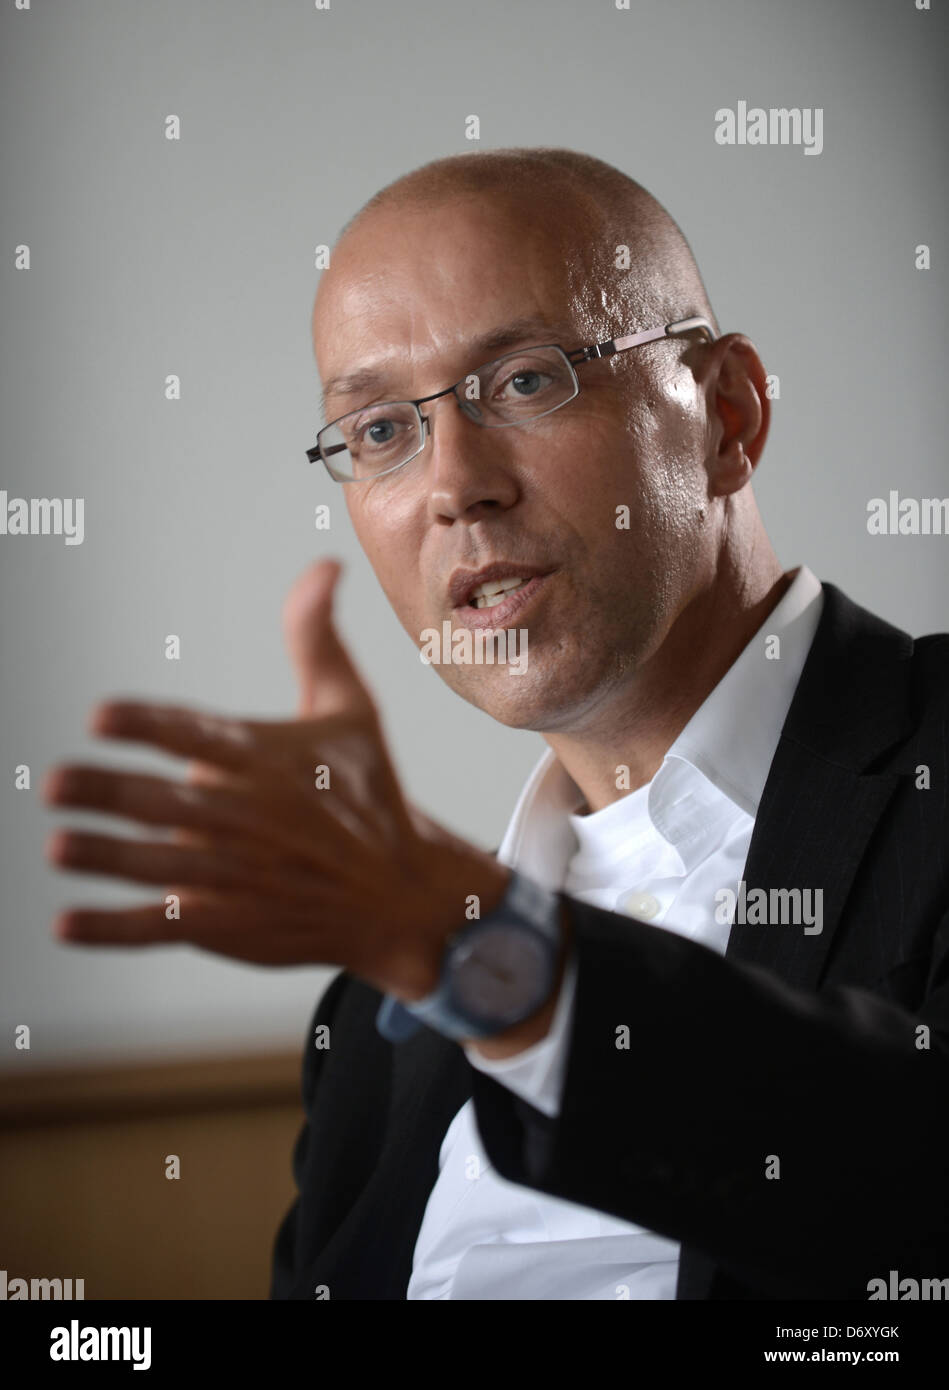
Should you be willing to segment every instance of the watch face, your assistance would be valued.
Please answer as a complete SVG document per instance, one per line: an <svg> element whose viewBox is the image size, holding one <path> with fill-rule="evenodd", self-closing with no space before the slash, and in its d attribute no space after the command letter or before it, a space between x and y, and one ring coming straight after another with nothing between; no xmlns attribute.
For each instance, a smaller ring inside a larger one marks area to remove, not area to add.
<svg viewBox="0 0 949 1390"><path fill-rule="evenodd" d="M537 933L512 925L499 925L486 927L458 950L452 972L452 991L457 1006L479 1018L517 1021L540 1004L549 991L553 971L549 946Z"/></svg>

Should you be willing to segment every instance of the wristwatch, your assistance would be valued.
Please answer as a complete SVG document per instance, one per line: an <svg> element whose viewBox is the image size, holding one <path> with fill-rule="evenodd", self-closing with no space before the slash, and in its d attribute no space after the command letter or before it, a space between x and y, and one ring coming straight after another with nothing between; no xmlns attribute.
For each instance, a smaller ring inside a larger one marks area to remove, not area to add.
<svg viewBox="0 0 949 1390"><path fill-rule="evenodd" d="M562 943L561 922L561 895L513 870L501 903L485 918L468 923L447 940L439 983L429 995L408 1004L386 995L375 1019L378 1032L390 1042L400 1042L415 1034L423 1024L450 1038L488 1038L530 1017L549 997L554 986Z"/></svg>

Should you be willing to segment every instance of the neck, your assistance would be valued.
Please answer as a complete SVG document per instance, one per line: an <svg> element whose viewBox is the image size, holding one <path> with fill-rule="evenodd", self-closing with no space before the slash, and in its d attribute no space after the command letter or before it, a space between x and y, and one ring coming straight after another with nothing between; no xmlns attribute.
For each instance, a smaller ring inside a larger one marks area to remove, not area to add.
<svg viewBox="0 0 949 1390"><path fill-rule="evenodd" d="M713 582L684 607L658 648L579 730L546 734L545 739L586 799L587 810L594 813L647 783L656 774L668 749L786 592L792 579L783 572L766 536L741 569L725 564L716 573ZM620 768L628 768L628 777L619 778Z"/></svg>

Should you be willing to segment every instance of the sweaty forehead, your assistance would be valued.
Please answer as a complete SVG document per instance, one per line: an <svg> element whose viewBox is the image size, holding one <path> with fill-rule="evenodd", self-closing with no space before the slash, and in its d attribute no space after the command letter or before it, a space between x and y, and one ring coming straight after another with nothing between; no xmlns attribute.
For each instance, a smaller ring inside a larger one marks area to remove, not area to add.
<svg viewBox="0 0 949 1390"><path fill-rule="evenodd" d="M337 385L358 387L360 372L368 388L371 375L382 385L410 369L417 373L427 367L468 369L463 354L476 345L505 347L505 333L530 339L535 323L542 338L544 324L562 333L580 329L590 303L602 301L593 268L596 230L550 199L486 199L467 196L440 203L377 208L355 224L336 247L319 286L313 314L314 347L326 397L336 399L346 394Z"/></svg>

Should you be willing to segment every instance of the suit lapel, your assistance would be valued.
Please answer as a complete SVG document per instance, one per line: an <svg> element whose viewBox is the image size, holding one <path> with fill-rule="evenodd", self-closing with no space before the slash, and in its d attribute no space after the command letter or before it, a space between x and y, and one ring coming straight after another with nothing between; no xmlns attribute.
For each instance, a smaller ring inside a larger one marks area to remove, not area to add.
<svg viewBox="0 0 949 1390"><path fill-rule="evenodd" d="M767 967L788 984L809 991L817 988L856 873L869 840L900 780L896 774L861 775L834 765L782 737L761 801L744 873L746 890L798 889L814 920L810 926L799 923L736 921L730 935L725 957Z"/></svg>
<svg viewBox="0 0 949 1390"><path fill-rule="evenodd" d="M867 846L901 778L897 772L873 770L884 753L911 731L908 685L912 638L851 602L834 585L825 583L822 614L763 789L743 876L747 889L822 889L820 932L805 934L803 925L771 925L734 921L725 955L729 959L765 967L794 988L811 991L819 988L834 937ZM717 1263L703 1252L683 1247L676 1299L703 1299L714 1294Z"/></svg>
<svg viewBox="0 0 949 1390"><path fill-rule="evenodd" d="M869 841L900 781L898 772L874 772L871 765L909 730L907 676L912 639L852 603L834 585L824 584L824 609L774 756L758 810L743 877L748 890L810 890L812 907L819 890L820 917L806 933L803 926L734 922L725 957L767 967L789 985L808 990L817 989L851 888Z"/></svg>

